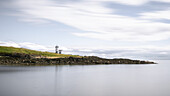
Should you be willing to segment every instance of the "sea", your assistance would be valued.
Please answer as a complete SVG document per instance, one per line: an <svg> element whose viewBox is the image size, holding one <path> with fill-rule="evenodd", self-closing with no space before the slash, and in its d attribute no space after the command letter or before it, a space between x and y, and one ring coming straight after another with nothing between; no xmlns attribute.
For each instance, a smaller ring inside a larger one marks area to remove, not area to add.
<svg viewBox="0 0 170 96"><path fill-rule="evenodd" d="M0 96L170 96L170 60L154 60L159 64L142 64L138 65L132 64L125 64L95 65L71 65L49 66L0 66Z"/></svg>

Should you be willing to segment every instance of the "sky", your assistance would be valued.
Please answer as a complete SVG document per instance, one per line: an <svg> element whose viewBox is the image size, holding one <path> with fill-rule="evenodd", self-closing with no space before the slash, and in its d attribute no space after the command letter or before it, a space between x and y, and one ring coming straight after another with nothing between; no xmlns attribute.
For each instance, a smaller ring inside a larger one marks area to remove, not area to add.
<svg viewBox="0 0 170 96"><path fill-rule="evenodd" d="M12 46L21 48L25 48L42 51L47 51L54 52L54 48L57 44L62 49L64 54L74 54L83 55L98 56L108 58L124 58L152 60L158 59L157 60L163 59L170 60L170 0L0 0L0 46Z"/></svg>

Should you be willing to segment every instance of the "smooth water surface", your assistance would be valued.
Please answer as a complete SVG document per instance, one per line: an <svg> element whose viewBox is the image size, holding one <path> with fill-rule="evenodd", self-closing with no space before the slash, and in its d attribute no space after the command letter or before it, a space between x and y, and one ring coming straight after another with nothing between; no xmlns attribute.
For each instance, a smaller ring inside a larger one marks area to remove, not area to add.
<svg viewBox="0 0 170 96"><path fill-rule="evenodd" d="M67 65L63 66L38 66L26 67L20 66L22 67L10 66L0 66L0 96L170 96L170 61L158 61L159 64L153 65L155 64L145 65L79 65L71 66Z"/></svg>

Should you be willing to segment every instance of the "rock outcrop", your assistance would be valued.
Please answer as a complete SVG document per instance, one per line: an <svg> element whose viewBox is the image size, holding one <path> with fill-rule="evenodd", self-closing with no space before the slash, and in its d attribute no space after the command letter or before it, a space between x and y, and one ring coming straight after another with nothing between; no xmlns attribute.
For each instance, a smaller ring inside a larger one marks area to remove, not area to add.
<svg viewBox="0 0 170 96"><path fill-rule="evenodd" d="M53 59L45 58L34 58L35 56L24 54L12 54L14 55L4 56L1 55L0 60L0 65L86 65L103 64L155 64L154 62L144 61L137 60L123 59L107 59L101 58L94 56L87 56L79 58L72 57L64 58L57 58Z"/></svg>

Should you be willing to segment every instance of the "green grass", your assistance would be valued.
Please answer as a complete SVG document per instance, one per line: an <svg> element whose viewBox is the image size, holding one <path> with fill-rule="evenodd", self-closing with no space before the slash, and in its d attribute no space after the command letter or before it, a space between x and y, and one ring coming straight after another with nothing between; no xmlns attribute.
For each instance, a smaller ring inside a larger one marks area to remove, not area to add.
<svg viewBox="0 0 170 96"><path fill-rule="evenodd" d="M23 48L19 48L11 47L0 46L0 53L6 53L10 54L15 53L22 53L32 55L39 55L47 57L63 57L61 58L70 57L80 57L82 56L74 55L60 54L58 54L50 52L45 52L32 50Z"/></svg>

